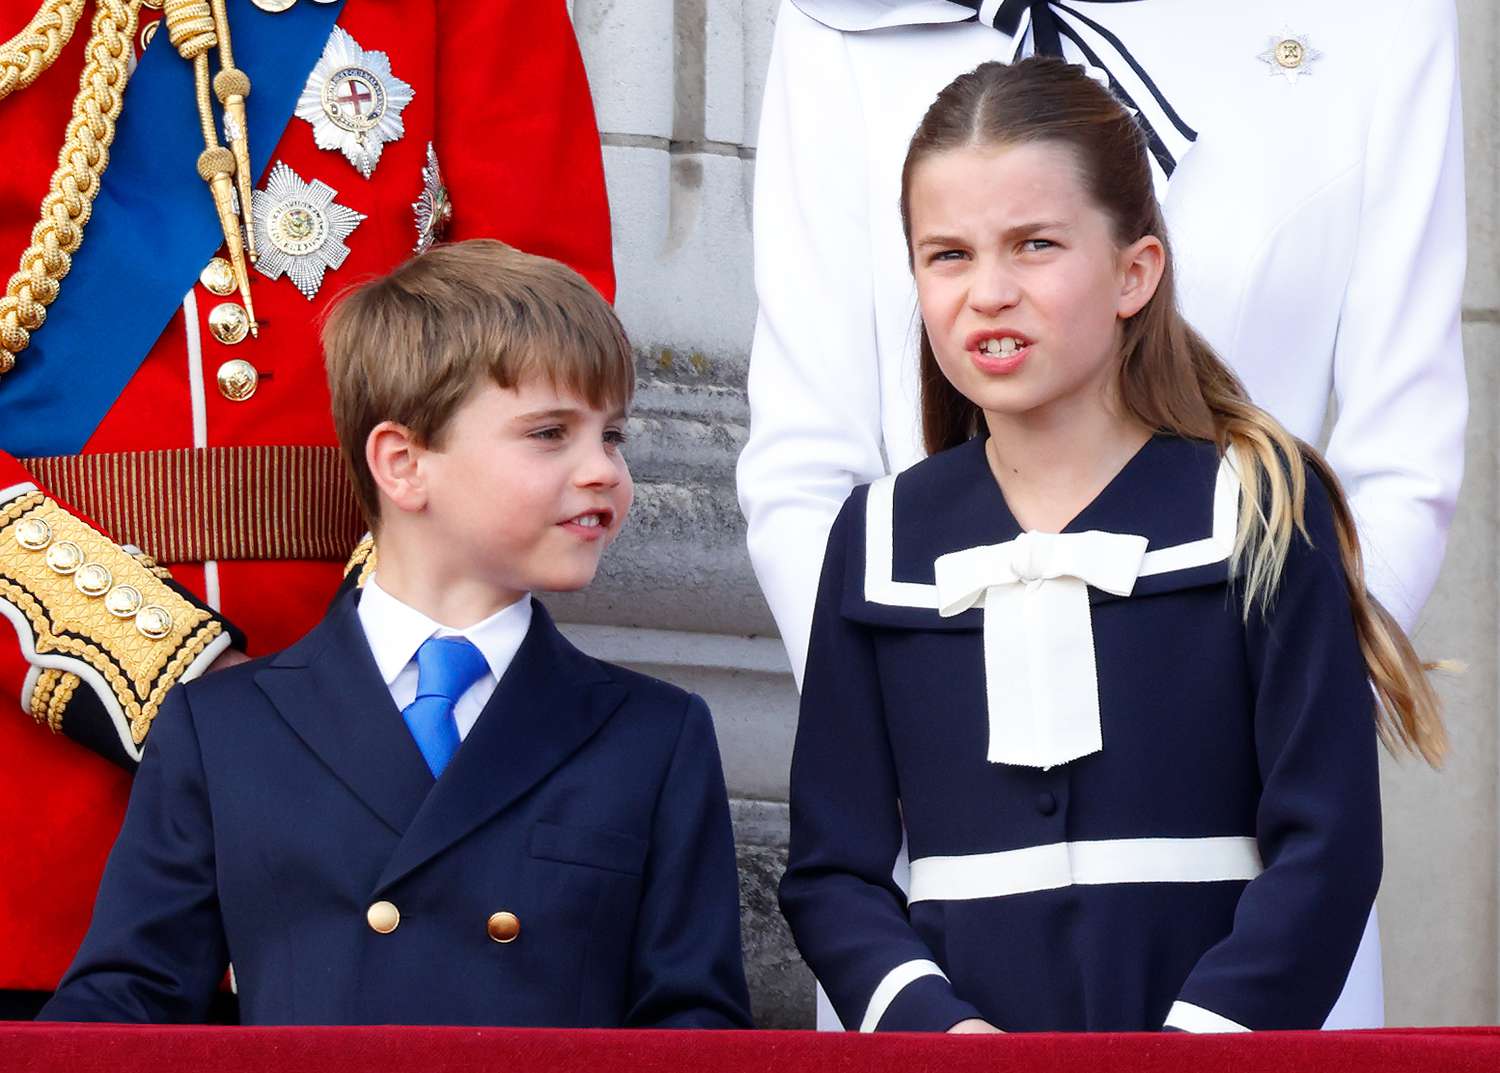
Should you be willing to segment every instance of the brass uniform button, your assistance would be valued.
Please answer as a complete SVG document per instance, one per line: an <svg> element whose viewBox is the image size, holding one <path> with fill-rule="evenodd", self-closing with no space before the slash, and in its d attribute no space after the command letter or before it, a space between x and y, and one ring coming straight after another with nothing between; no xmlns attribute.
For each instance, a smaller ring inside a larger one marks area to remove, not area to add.
<svg viewBox="0 0 1500 1073"><path fill-rule="evenodd" d="M210 331L216 340L225 345L234 345L242 341L249 335L250 323L248 315L242 306L234 302L224 302L215 306L207 318Z"/></svg>
<svg viewBox="0 0 1500 1073"><path fill-rule="evenodd" d="M371 929L380 934L388 934L396 930L400 921L400 913L396 906L389 901L381 900L370 905L367 911L367 922Z"/></svg>
<svg viewBox="0 0 1500 1073"><path fill-rule="evenodd" d="M16 524L14 531L14 536L18 544L23 548L30 551L39 551L45 549L52 541L52 533L49 524L38 518L26 518Z"/></svg>
<svg viewBox="0 0 1500 1073"><path fill-rule="evenodd" d="M255 6L266 12L273 13L279 13L287 10L295 4L297 0L252 0Z"/></svg>
<svg viewBox="0 0 1500 1073"><path fill-rule="evenodd" d="M133 586L122 584L113 588L106 596L104 603L107 612L114 617L122 619L132 619L141 608L143 601L141 593Z"/></svg>
<svg viewBox="0 0 1500 1073"><path fill-rule="evenodd" d="M169 635L173 625L172 617L166 609L158 605L144 605L135 615L135 624L138 631L150 640L159 640Z"/></svg>
<svg viewBox="0 0 1500 1073"><path fill-rule="evenodd" d="M257 392L259 376L258 370L250 363L242 359L233 359L222 364L217 371L217 381L220 392L228 400L234 402L245 402Z"/></svg>
<svg viewBox="0 0 1500 1073"><path fill-rule="evenodd" d="M113 583L111 572L103 564L90 562L83 565L73 574L75 586L85 595L91 597L102 596L109 591Z"/></svg>
<svg viewBox="0 0 1500 1073"><path fill-rule="evenodd" d="M236 281L231 263L224 258L215 256L202 271L199 278L201 284L212 293L218 296L228 296L236 291Z"/></svg>
<svg viewBox="0 0 1500 1073"><path fill-rule="evenodd" d="M490 938L496 942L504 944L512 942L518 937L520 930L520 922L516 915L508 911L500 911L491 915L487 922L487 932Z"/></svg>
<svg viewBox="0 0 1500 1073"><path fill-rule="evenodd" d="M1277 62L1282 68L1293 69L1300 67L1305 59L1305 51L1302 43L1294 38L1286 38L1277 43L1275 50L1275 57Z"/></svg>
<svg viewBox="0 0 1500 1073"><path fill-rule="evenodd" d="M85 562L82 550L74 541L59 541L46 549L46 562L49 568L60 575L71 575Z"/></svg>

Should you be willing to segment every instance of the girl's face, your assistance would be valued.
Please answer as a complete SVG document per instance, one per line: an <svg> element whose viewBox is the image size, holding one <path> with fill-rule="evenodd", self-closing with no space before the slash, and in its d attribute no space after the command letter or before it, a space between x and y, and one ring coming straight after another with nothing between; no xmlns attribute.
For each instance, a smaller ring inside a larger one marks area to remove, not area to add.
<svg viewBox="0 0 1500 1073"><path fill-rule="evenodd" d="M912 256L921 314L937 361L948 381L990 416L1036 416L1110 405L1119 361L1123 319L1139 311L1154 291L1162 271L1162 243L1150 235L1122 250L1115 245L1111 219L1086 195L1071 151L1053 143L1029 143L1004 147L967 147L931 155L913 170L909 195Z"/></svg>

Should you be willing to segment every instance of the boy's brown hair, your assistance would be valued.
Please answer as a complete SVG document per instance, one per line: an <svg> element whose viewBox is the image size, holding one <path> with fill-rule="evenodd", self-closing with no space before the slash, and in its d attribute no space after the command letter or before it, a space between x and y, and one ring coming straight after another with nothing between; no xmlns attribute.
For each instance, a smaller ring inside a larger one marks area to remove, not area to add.
<svg viewBox="0 0 1500 1073"><path fill-rule="evenodd" d="M379 520L379 499L366 459L366 442L372 429L386 419L404 425L421 444L439 447L447 423L483 375L505 389L540 376L600 409L626 408L634 393L634 366L630 344L610 305L583 277L561 262L525 253L493 239L475 239L436 247L402 264L387 275L354 288L336 304L323 328L322 339L336 433L362 509L372 530Z"/></svg>

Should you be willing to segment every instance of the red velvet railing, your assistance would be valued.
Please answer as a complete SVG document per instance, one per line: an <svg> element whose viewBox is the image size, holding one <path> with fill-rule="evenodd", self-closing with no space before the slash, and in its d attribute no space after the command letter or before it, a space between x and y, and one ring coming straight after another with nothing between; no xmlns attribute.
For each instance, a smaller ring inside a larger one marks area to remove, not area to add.
<svg viewBox="0 0 1500 1073"><path fill-rule="evenodd" d="M1500 1029L1418 1029L1336 1033L1270 1033L1230 1036L1141 1035L863 1036L794 1032L573 1031L439 1028L239 1028L34 1025L0 1023L0 1071L7 1073L462 1073L699 1073L956 1073L1302 1073L1497 1073L1500 1069Z"/></svg>

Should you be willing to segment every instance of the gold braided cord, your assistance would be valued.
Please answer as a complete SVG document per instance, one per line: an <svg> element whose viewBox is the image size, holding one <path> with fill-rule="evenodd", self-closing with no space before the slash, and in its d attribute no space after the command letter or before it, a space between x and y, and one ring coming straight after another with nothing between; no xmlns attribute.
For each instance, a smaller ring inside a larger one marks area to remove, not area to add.
<svg viewBox="0 0 1500 1073"><path fill-rule="evenodd" d="M97 8L86 49L86 61L58 164L41 207L40 219L0 302L0 375L14 367L15 356L30 343L30 334L40 327L78 248L105 168L128 77L140 0L96 0Z"/></svg>
<svg viewBox="0 0 1500 1073"><path fill-rule="evenodd" d="M208 183L223 232L228 253L253 334L259 336L247 273L244 232L254 236L250 218L249 156L245 133L244 97L249 91L249 78L233 67L223 0L164 0L163 15L170 41L179 54L193 65L198 114L205 147L197 162L198 174ZM218 46L223 66L218 78L232 145L226 149L218 140L213 110L208 52Z"/></svg>
<svg viewBox="0 0 1500 1073"><path fill-rule="evenodd" d="M17 90L26 88L55 61L72 36L83 9L83 0L44 0L40 8L23 30L14 37L0 45L0 100Z"/></svg>

